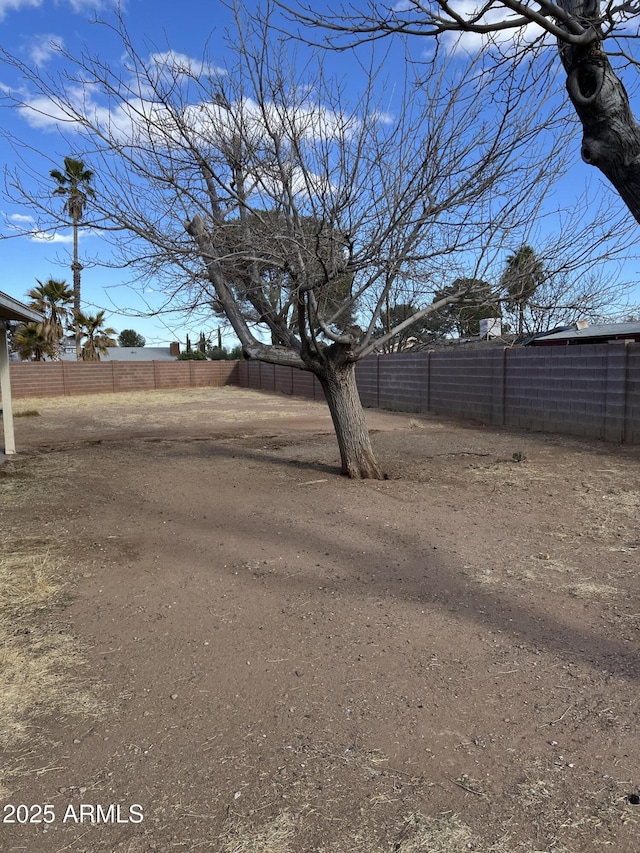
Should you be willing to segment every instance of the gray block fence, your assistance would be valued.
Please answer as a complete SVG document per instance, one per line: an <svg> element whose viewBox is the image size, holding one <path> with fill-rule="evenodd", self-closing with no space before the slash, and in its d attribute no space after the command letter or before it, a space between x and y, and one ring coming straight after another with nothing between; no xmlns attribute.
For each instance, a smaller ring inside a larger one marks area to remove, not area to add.
<svg viewBox="0 0 640 853"><path fill-rule="evenodd" d="M395 354L370 357L359 363L356 374L360 396L364 406L404 412L429 413L475 420L481 423L568 434L621 443L640 444L640 342L613 342L608 344L479 350L460 352L439 351ZM315 376L292 368L240 362L234 381L243 386L323 400L323 392Z"/></svg>

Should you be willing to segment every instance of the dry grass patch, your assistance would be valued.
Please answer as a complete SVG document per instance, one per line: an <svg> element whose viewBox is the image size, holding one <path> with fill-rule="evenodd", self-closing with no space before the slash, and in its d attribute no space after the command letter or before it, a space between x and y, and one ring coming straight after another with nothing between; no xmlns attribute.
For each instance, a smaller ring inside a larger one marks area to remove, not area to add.
<svg viewBox="0 0 640 853"><path fill-rule="evenodd" d="M470 828L465 824L455 814L444 816L428 817L419 813L408 816L401 830L394 848L400 853L422 853L427 850L431 853L462 853L469 850L472 843L472 834Z"/></svg>
<svg viewBox="0 0 640 853"><path fill-rule="evenodd" d="M55 453L40 456L36 459L25 457L0 464L0 510L4 501L10 502L12 508L33 507L35 502L57 501L66 483L73 477L79 466L78 461L72 457L63 458ZM3 529L3 544L9 547L7 530Z"/></svg>
<svg viewBox="0 0 640 853"><path fill-rule="evenodd" d="M612 598L619 595L619 590L612 586L584 581L570 584L566 588L568 592L572 597L584 599L603 599Z"/></svg>
<svg viewBox="0 0 640 853"><path fill-rule="evenodd" d="M28 398L29 408L36 408L43 415L37 426L42 435L59 429L65 418L72 417L77 438L90 433L106 439L115 432L128 428L149 430L160 426L179 428L196 425L207 425L213 418L217 424L253 423L268 420L284 420L293 414L319 416L325 415L330 423L330 415L324 403L287 396L283 397L269 395L253 390L226 386L125 392L110 394L93 394L69 397Z"/></svg>
<svg viewBox="0 0 640 853"><path fill-rule="evenodd" d="M56 625L51 614L65 592L59 578L60 569L46 552L28 553L0 554L0 730L0 746L6 753L21 750L28 737L31 747L37 736L39 721L54 715L58 718L74 714L95 715L99 709L97 698L78 678L77 671L83 660L77 643ZM7 793L6 783L12 775L12 769L5 764L0 769L0 793Z"/></svg>
<svg viewBox="0 0 640 853"><path fill-rule="evenodd" d="M288 812L284 812L258 828L250 829L242 825L235 824L219 839L222 845L220 853L290 853L291 849L290 843L295 839L295 821Z"/></svg>
<svg viewBox="0 0 640 853"><path fill-rule="evenodd" d="M418 813L408 815L399 828L393 850L397 853L468 853L469 849L480 850L473 843L471 830L455 814L428 818ZM284 812L258 828L249 828L235 823L221 839L221 853L290 853L300 825L288 812ZM362 838L352 827L348 835L336 845L316 847L316 853L352 853L365 850L369 853L384 853L373 839Z"/></svg>

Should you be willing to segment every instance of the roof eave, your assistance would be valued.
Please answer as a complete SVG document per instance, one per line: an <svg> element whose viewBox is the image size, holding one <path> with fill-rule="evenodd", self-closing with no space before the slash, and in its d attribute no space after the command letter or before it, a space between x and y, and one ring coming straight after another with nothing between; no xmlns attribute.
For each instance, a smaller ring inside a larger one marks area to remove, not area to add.
<svg viewBox="0 0 640 853"><path fill-rule="evenodd" d="M32 309L10 296L0 291L0 320L6 321L15 320L23 322L42 322L43 316L38 312Z"/></svg>

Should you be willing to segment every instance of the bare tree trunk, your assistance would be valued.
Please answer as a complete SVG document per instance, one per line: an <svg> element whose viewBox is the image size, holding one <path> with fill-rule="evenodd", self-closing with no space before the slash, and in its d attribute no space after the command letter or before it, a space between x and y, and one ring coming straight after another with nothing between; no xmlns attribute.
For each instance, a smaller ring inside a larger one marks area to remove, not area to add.
<svg viewBox="0 0 640 853"><path fill-rule="evenodd" d="M626 90L616 75L599 40L583 45L572 45L560 42L559 49L562 62L567 74L567 91L583 127L582 157L585 162L600 169L613 185L636 220L640 222L640 127L634 119ZM586 23L600 13L598 0L559 0L559 6Z"/></svg>
<svg viewBox="0 0 640 853"><path fill-rule="evenodd" d="M356 384L354 363L349 362L337 365L331 364L321 372L316 373L324 391L331 414L338 442L341 459L341 473L353 479L384 479L384 475L377 462L371 446L369 433Z"/></svg>

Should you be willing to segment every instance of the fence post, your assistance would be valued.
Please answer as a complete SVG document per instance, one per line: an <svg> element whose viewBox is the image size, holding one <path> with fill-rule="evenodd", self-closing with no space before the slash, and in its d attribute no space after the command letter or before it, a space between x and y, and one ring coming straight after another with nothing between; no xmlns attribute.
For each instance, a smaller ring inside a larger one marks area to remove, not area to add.
<svg viewBox="0 0 640 853"><path fill-rule="evenodd" d="M604 434L605 441L620 443L624 442L625 437L627 383L628 341L610 342L607 346L607 367L605 397L605 411Z"/></svg>
<svg viewBox="0 0 640 853"><path fill-rule="evenodd" d="M419 389L419 405L418 407L420 412L428 412L429 404L429 352L417 352L417 356L422 365L422 369L419 373L420 380Z"/></svg>
<svg viewBox="0 0 640 853"><path fill-rule="evenodd" d="M502 426L505 422L505 403L506 383L507 347L494 353L494 362L492 374L492 384L491 388L492 400L492 416L491 421L492 425Z"/></svg>

